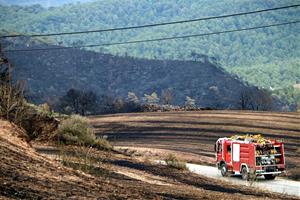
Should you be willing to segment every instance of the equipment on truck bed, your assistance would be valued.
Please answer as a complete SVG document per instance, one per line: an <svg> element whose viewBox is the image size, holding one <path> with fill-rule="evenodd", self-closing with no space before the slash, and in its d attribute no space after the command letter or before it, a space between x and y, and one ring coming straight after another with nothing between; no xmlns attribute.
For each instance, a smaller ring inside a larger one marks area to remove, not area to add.
<svg viewBox="0 0 300 200"><path fill-rule="evenodd" d="M230 174L241 174L243 179L248 180L253 177L264 175L265 179L275 179L276 176L284 172L285 172L285 167L284 146L282 141L267 139L259 134L255 135L235 135L229 138L219 138L215 145L216 159L216 163L218 167L221 171L222 176L226 176Z"/></svg>

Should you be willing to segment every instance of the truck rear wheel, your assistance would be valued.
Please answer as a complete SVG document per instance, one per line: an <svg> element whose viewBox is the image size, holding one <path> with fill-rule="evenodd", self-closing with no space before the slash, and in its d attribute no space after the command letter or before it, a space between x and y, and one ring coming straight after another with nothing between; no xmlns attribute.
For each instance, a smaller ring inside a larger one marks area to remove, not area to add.
<svg viewBox="0 0 300 200"><path fill-rule="evenodd" d="M227 166L224 162L221 166L221 173L223 177L229 176L228 175L228 171Z"/></svg>
<svg viewBox="0 0 300 200"><path fill-rule="evenodd" d="M244 180L248 180L249 178L249 174L246 167L242 167L241 173L242 175L242 179Z"/></svg>
<svg viewBox="0 0 300 200"><path fill-rule="evenodd" d="M266 180L274 180L276 177L276 175L270 174L265 174L264 176Z"/></svg>

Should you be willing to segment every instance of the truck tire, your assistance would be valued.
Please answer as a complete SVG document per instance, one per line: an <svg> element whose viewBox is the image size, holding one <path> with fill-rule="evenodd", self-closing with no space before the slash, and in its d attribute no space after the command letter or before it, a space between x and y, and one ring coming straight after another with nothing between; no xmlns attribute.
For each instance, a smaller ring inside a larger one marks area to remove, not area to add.
<svg viewBox="0 0 300 200"><path fill-rule="evenodd" d="M249 180L249 174L246 167L242 167L241 173L242 175L242 179L245 180Z"/></svg>
<svg viewBox="0 0 300 200"><path fill-rule="evenodd" d="M264 176L266 180L274 180L276 177L276 175L270 174L265 174Z"/></svg>
<svg viewBox="0 0 300 200"><path fill-rule="evenodd" d="M221 165L221 175L224 177L228 176L228 169L226 164L224 163L222 164Z"/></svg>

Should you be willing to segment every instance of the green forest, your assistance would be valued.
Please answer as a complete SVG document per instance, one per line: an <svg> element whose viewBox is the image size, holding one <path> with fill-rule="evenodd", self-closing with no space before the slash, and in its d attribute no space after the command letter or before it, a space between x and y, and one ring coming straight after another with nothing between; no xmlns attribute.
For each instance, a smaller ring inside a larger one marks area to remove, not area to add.
<svg viewBox="0 0 300 200"><path fill-rule="evenodd" d="M295 84L295 79L299 84L300 70L300 61L299 57L294 59L290 59L282 61L274 61L273 63L252 65L253 66L247 66L235 67L229 70L234 74L237 74L239 77L253 85L259 84L260 87L268 89L272 91L274 95L279 97L284 98L290 103L300 103L300 90L293 87Z"/></svg>
<svg viewBox="0 0 300 200"><path fill-rule="evenodd" d="M288 25L256 30L203 37L147 43L113 46L89 49L116 55L124 55L154 59L191 60L195 59L193 55L202 54L214 58L225 69L236 74L249 83L272 90L276 95L288 97L291 102L298 98L298 92L292 86L300 81L300 68L299 64L300 48L300 37L299 32L300 24ZM203 0L199 1L189 0L166 0L162 1L146 0L100 0L89 3L69 4L59 7L46 8L39 5L25 7L17 6L0 6L0 27L8 31L24 33L46 33L90 30L139 25L197 18L243 12L295 4L300 2L295 0L285 0L281 1L275 0ZM251 15L166 26L120 31L56 37L46 38L56 44L69 45L96 44L175 36L204 33L257 26L300 20L300 7L280 10ZM293 95L283 95L287 92Z"/></svg>

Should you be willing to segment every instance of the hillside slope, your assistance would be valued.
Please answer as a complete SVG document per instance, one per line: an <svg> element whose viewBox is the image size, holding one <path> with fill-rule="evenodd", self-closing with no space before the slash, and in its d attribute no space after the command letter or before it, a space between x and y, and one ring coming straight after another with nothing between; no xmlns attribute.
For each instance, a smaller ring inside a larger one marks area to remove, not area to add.
<svg viewBox="0 0 300 200"><path fill-rule="evenodd" d="M128 92L133 92L139 97L156 92L160 95L164 89L171 89L174 96L172 104L184 104L187 95L195 99L198 106L218 108L238 108L238 104L241 93L250 88L237 78L232 76L221 68L214 64L208 61L199 62L191 61L152 60L142 59L136 59L129 57L120 57L77 49L69 49L67 50L27 52L19 52L7 53L8 57L14 66L14 73L16 80L26 80L30 96L32 96L35 102L40 103L47 100L51 97L59 97L65 94L71 87L86 90L91 90L95 92L99 95L107 95L126 98ZM7 41L6 46L13 45L18 48L57 47L44 44L35 44L31 40L17 44Z"/></svg>
<svg viewBox="0 0 300 200"><path fill-rule="evenodd" d="M69 169L64 167L58 163L41 156L32 149L28 143L21 140L19 136L24 133L16 127L8 122L0 120L0 153L1 161L0 165L1 169L0 178L0 195L12 198L23 199L60 198L92 198L107 199L107 197L115 198L117 197L113 193L117 191L118 196L126 198L130 195L138 197L138 192L131 191L130 193L119 186L114 185L114 186L103 180L94 178L74 170Z"/></svg>

